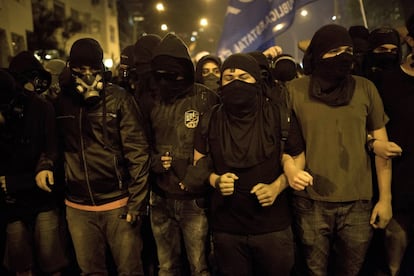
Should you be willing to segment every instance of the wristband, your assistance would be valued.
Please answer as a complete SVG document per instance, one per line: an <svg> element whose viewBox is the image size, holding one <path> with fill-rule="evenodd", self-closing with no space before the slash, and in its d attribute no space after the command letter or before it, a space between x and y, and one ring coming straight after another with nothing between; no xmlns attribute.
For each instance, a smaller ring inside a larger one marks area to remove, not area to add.
<svg viewBox="0 0 414 276"><path fill-rule="evenodd" d="M367 147L368 152L373 153L374 151L374 142L378 139L373 138L369 140L368 140L366 144L366 149Z"/></svg>

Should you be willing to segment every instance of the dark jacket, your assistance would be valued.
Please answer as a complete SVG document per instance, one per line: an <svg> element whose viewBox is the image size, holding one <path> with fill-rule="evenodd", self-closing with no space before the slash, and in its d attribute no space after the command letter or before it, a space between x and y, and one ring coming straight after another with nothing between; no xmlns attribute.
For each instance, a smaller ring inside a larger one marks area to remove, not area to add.
<svg viewBox="0 0 414 276"><path fill-rule="evenodd" d="M138 107L135 102L133 96L118 86L108 83L101 93L101 100L96 104L92 106L85 105L81 97L73 88L64 87L56 102L57 127L60 140L62 142L61 151L64 155L64 168L67 187L66 196L68 200L79 204L92 205L99 205L111 202L125 197L129 197L127 212L139 212L143 207L147 192L147 181L149 165L149 152L147 139L143 130L143 123Z"/></svg>
<svg viewBox="0 0 414 276"><path fill-rule="evenodd" d="M216 94L203 85L194 83L194 66L188 53L188 50L182 41L173 35L167 35L158 46L154 53L153 60L161 56L167 56L178 60L186 69L185 75L188 82L188 86L178 92L177 96L171 101L164 101L156 96L152 97L153 104L149 105L151 109L143 111L150 115L152 151L151 166L152 170L155 174L155 183L152 189L162 196L178 199L192 199L205 196L208 189L209 185L204 182L209 171L204 169L208 166L207 158L197 163L197 166L193 166L194 145L194 132L201 115L218 102L218 98ZM160 158L166 152L170 152L172 158L172 166L170 170L166 171L163 167ZM181 181L189 189L185 191L180 189L179 184Z"/></svg>
<svg viewBox="0 0 414 276"><path fill-rule="evenodd" d="M37 185L35 181L35 177L37 173L43 170L49 170L53 171L56 158L56 135L53 105L41 98L33 92L24 91L20 94L13 105L14 107L10 115L6 120L6 125L1 127L0 132L0 175L4 175L6 179L7 194L6 207L6 213L9 221L20 220L32 217L40 212L51 210L56 207L57 200L56 191L57 187L53 185L53 192L51 193L41 190Z"/></svg>

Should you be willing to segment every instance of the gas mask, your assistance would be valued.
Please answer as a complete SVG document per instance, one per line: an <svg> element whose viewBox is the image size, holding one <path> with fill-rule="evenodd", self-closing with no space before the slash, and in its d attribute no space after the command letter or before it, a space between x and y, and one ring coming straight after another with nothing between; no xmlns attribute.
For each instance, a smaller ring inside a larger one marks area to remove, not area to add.
<svg viewBox="0 0 414 276"><path fill-rule="evenodd" d="M76 86L76 91L80 94L81 94L86 103L92 105L97 103L100 99L100 91L103 89L104 85L104 81L102 75L98 73L99 74L74 74Z"/></svg>

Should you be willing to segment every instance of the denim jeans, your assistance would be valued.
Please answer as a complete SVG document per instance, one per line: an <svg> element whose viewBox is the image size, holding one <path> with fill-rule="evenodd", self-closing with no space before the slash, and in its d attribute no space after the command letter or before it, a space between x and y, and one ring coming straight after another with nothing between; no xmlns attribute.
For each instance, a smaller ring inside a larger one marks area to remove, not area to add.
<svg viewBox="0 0 414 276"><path fill-rule="evenodd" d="M83 275L107 275L108 271L106 264L106 251L108 245L119 275L143 275L143 270L141 258L142 243L140 231L140 223L132 225L119 217L124 211L124 207L108 211L92 212L94 211L85 211L67 207L67 220L69 229L72 239L77 261Z"/></svg>
<svg viewBox="0 0 414 276"><path fill-rule="evenodd" d="M305 273L311 275L328 275L328 273L334 275L358 275L364 261L366 253L372 237L373 230L369 222L372 208L372 203L366 200L362 200L350 202L325 202L317 201L297 196L293 196L294 226L294 231L298 238L300 254L303 258L302 260L305 265Z"/></svg>
<svg viewBox="0 0 414 276"><path fill-rule="evenodd" d="M16 221L12 222L7 225L6 235L7 235L5 255L5 265L11 272L23 272L28 270L32 270L36 267L43 272L50 273L57 272L63 269L69 262L65 252L65 248L60 225L61 219L57 210L52 210L39 213L31 222Z"/></svg>
<svg viewBox="0 0 414 276"><path fill-rule="evenodd" d="M157 247L157 251L160 269L159 276L173 275L182 276L182 253L181 248L183 243L186 252L188 261L192 275L209 275L209 272L207 263L206 246L208 242L208 225L204 199L190 200L180 200L164 198L152 192L150 198L151 210L150 214L151 218L151 224Z"/></svg>
<svg viewBox="0 0 414 276"><path fill-rule="evenodd" d="M275 275L282 276L289 276L294 262L294 245L291 227L289 227L284 230L280 231L257 235L237 235L220 232L213 232L214 253L216 262L218 267L219 275L224 276L246 276L250 275L263 276L271 276Z"/></svg>

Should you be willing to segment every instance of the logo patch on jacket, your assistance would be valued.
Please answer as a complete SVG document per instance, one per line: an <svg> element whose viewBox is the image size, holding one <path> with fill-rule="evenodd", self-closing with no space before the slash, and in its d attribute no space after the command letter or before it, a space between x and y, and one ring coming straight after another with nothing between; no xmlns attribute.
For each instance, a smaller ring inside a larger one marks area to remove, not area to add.
<svg viewBox="0 0 414 276"><path fill-rule="evenodd" d="M185 112L185 114L184 118L185 122L184 122L186 127L189 128L196 128L198 124L199 120L199 112L195 110L189 110Z"/></svg>

